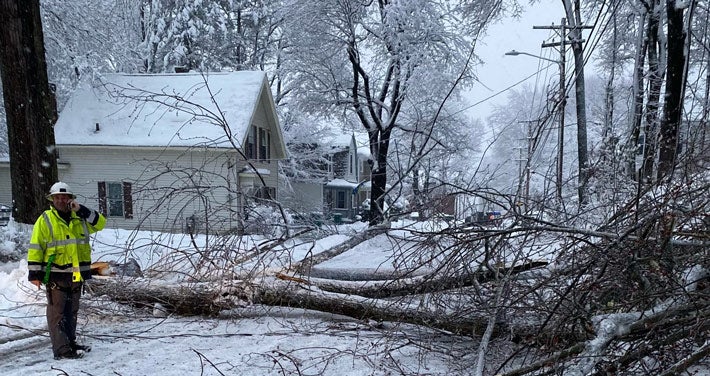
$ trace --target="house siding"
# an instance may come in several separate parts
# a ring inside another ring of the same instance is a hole
[[[304,182],[291,182],[291,186],[287,188],[283,186],[280,191],[282,194],[281,200],[285,203],[286,206],[298,213],[308,213],[315,212],[322,213],[324,200],[323,194],[322,183]]]
[[[265,105],[266,98],[262,96],[262,105],[258,106],[253,115],[252,124],[269,131],[270,137],[269,142],[269,146],[272,164],[276,160],[284,159],[286,156],[283,152],[283,148],[279,146],[280,138],[277,136],[280,134],[280,130],[274,127],[275,124],[278,124],[267,110],[268,106]],[[246,145],[242,145],[243,149]]]
[[[245,164],[236,162],[236,152],[223,149],[216,150],[196,149],[133,149],[129,152],[122,148],[63,147],[59,148],[61,162],[69,162],[69,168],[60,173],[60,178],[69,184],[82,202],[97,209],[99,205],[98,182],[128,182],[132,184],[133,218],[108,217],[108,226],[118,228],[179,232],[190,230],[187,226],[191,225],[196,232],[216,232],[228,230],[237,226],[236,222],[238,205],[237,171]],[[277,177],[265,176],[268,185],[276,187]]]
[[[10,176],[10,167],[8,161],[0,161],[0,204],[11,206],[12,202],[12,190]]]

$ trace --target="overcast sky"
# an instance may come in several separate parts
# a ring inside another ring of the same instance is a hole
[[[554,59],[559,57],[557,50],[553,48],[541,49],[541,44],[553,34],[551,30],[533,30],[533,26],[541,26],[560,25],[561,20],[564,16],[564,11],[561,0],[543,0],[533,6],[526,5],[526,9],[523,15],[517,19],[509,17],[489,29],[488,33],[479,43],[476,47],[476,52],[484,61],[484,65],[478,67],[476,72],[480,82],[475,84],[470,92],[470,102],[472,106],[469,110],[470,116],[483,119],[489,115],[494,105],[501,105],[505,103],[506,97],[505,89],[534,74],[539,68],[540,60],[533,57],[521,55],[517,56],[505,56],[506,52],[514,50]],[[557,66],[550,66],[546,72],[546,77],[557,72]],[[533,84],[536,77],[531,77],[526,82]],[[549,63],[543,62],[543,67],[548,67]],[[474,104],[481,101],[485,102],[478,104]]]

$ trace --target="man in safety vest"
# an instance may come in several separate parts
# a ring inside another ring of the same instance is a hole
[[[74,359],[83,357],[84,352],[90,351],[90,347],[76,344],[76,325],[80,298],[84,281],[91,278],[91,259],[90,234],[103,229],[106,223],[105,217],[98,212],[78,203],[67,184],[60,181],[51,186],[47,199],[52,202],[50,209],[43,212],[35,222],[28,252],[29,281],[39,288],[41,284],[46,285],[47,305],[47,321],[55,359]]]

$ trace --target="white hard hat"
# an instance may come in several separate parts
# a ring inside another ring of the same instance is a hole
[[[71,190],[67,184],[63,182],[56,182],[50,187],[50,191],[47,197],[48,200],[52,200],[52,196],[56,194],[67,194],[72,196],[72,198],[75,198],[75,196],[71,191]]]

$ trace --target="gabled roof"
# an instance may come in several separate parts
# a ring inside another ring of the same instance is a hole
[[[62,111],[55,126],[55,137],[57,145],[144,146],[164,147],[169,146],[187,147],[199,145],[204,146],[232,148],[231,142],[240,149],[260,103],[271,108],[266,108],[267,117],[278,129],[278,139],[282,137],[265,73],[260,71],[240,71],[224,73],[134,74],[106,74],[93,82],[85,81],[76,90]]]

